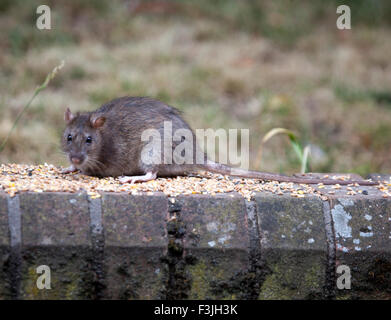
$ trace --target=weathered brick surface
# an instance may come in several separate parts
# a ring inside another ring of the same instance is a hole
[[[91,251],[87,247],[55,246],[29,246],[22,248],[22,263],[20,272],[22,280],[19,298],[31,300],[40,299],[62,299],[90,299],[94,298],[94,276],[91,270]],[[51,289],[38,289],[37,283],[38,277],[42,274],[38,274],[36,268],[41,265],[46,265],[50,267],[51,275]]]
[[[249,266],[249,235],[248,231],[246,209],[243,197],[237,194],[217,195],[212,197],[202,195],[180,196],[176,199],[181,205],[180,217],[185,231],[184,240],[185,256],[193,262],[187,266],[191,283],[189,298],[196,299],[228,299],[243,298],[246,292],[245,288],[240,287],[241,280],[243,285]]]
[[[187,268],[190,276],[191,286],[189,293],[189,299],[246,299],[251,293],[252,289],[247,285],[248,278],[254,276],[249,273],[249,260],[248,253],[242,250],[234,249],[220,250],[216,249],[205,248],[201,249],[189,249],[186,256],[193,256],[194,260]]]
[[[200,195],[180,196],[176,199],[182,204],[181,217],[186,226],[185,243],[185,247],[192,248],[233,248],[247,250],[249,246],[249,240],[247,226],[246,208],[243,197],[237,194],[232,194],[228,195],[220,195],[212,196]]]
[[[6,194],[0,192],[0,246],[8,246],[9,244],[9,235],[8,216],[8,212],[7,199]]]
[[[8,218],[8,214],[7,199],[5,194],[0,192],[0,299],[4,299],[9,297],[8,276],[6,272],[7,268],[7,264],[9,259],[9,235]]]
[[[104,298],[107,299],[157,299],[161,298],[163,283],[162,279],[164,271],[164,267],[161,261],[163,250],[162,248],[144,247],[105,247],[105,257],[104,261],[105,267],[105,271],[107,275],[106,282],[107,287]]]
[[[331,212],[333,218],[336,244],[336,266],[345,265],[350,268],[352,277],[351,290],[340,290],[336,287],[336,293],[338,298],[380,298],[391,299],[391,199],[375,198],[362,196],[353,198],[337,198],[332,201]]]
[[[325,286],[334,290],[337,299],[377,298],[391,300],[391,201],[374,187],[361,187],[362,195],[348,196],[346,187],[337,190],[327,186],[321,190],[332,200],[324,201],[317,197],[294,198],[289,195],[279,196],[268,193],[257,194],[250,203],[237,194],[177,196],[175,202],[179,207],[168,205],[169,199],[161,193],[136,195],[107,193],[95,200],[92,207],[85,194],[47,193],[19,193],[14,210],[20,202],[22,246],[10,249],[7,196],[0,192],[0,299],[14,297],[10,286],[19,283],[16,276],[20,275],[20,289],[17,296],[21,299],[162,299],[169,297],[200,299],[302,299],[325,298]],[[329,280],[334,266],[347,265],[351,270],[352,279],[351,290],[340,290]],[[51,267],[52,290],[39,290],[36,284],[39,274],[35,271],[40,264]],[[325,216],[333,221],[325,226]],[[91,228],[90,213],[96,226]],[[9,269],[11,260],[15,269]],[[328,194],[329,188],[336,193]],[[329,259],[335,253],[335,260]]]
[[[20,206],[22,218],[21,287],[19,297],[23,299],[69,299],[92,298],[92,280],[93,276],[90,269],[91,254],[90,247],[90,221],[86,194],[48,193],[25,193],[20,195]],[[51,270],[52,290],[38,289],[36,282],[40,274],[36,273],[36,268],[41,265],[48,265]]]
[[[0,246],[0,296],[0,300],[5,299],[9,299],[10,297],[10,285],[9,274],[7,274],[7,267],[9,259],[9,255],[10,251],[8,247],[2,246]]]
[[[270,269],[271,273],[267,275],[259,296],[260,299],[295,299],[318,298],[322,297],[325,278],[327,250],[322,202],[317,198],[293,198],[289,196],[281,196],[262,194],[257,194],[254,198],[257,204],[259,223],[262,245],[262,251],[266,264]]]
[[[142,195],[114,194],[106,193],[103,197],[102,201],[103,223],[105,231],[105,236],[106,246],[133,247],[161,247],[166,245],[165,227],[167,211],[167,199],[163,194],[157,193],[153,195]]]
[[[57,246],[88,246],[90,242],[89,232],[90,228],[90,222],[87,199],[85,194],[53,193],[24,193],[20,195],[20,205],[22,217],[22,224],[23,246],[50,245]]]
[[[160,259],[163,255],[167,247],[167,238],[165,229],[167,214],[167,197],[160,193],[152,195],[107,194],[103,195],[102,204],[103,224],[105,236],[104,263],[108,276],[106,280],[107,284],[106,298],[115,299],[156,299],[160,296],[163,284],[162,277],[164,267]]]

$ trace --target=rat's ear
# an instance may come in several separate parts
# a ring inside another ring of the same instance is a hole
[[[95,116],[91,117],[90,122],[91,122],[91,126],[96,129],[102,127],[104,124],[106,120],[106,118],[102,116],[96,115],[98,116]]]
[[[69,108],[67,108],[64,114],[64,119],[67,124],[68,124],[75,118],[74,113],[73,115]]]

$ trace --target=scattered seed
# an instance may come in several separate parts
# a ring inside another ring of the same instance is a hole
[[[101,192],[124,192],[134,195],[142,193],[151,194],[155,192],[163,192],[168,196],[173,197],[183,194],[187,195],[196,194],[212,195],[236,192],[240,194],[246,199],[250,200],[257,192],[266,192],[278,195],[290,195],[296,198],[302,198],[313,195],[327,200],[320,189],[325,189],[323,193],[334,194],[329,187],[322,184],[314,185],[297,184],[272,181],[267,182],[257,179],[248,179],[217,175],[210,173],[185,177],[167,178],[159,178],[150,182],[131,184],[120,184],[117,178],[109,177],[101,178],[86,176],[80,173],[61,174],[61,168],[46,164],[37,166],[13,164],[1,164],[0,169],[0,188],[12,197],[21,192],[79,192],[84,190],[93,199],[101,197]],[[391,184],[387,181],[376,187],[387,197],[391,192],[390,188]],[[355,185],[344,188],[351,196],[361,192]],[[337,189],[343,189],[338,183],[331,188]],[[364,189],[361,194],[369,194]],[[338,177],[330,177],[334,180]]]

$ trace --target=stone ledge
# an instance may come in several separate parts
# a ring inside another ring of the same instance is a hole
[[[212,195],[193,195],[170,198],[161,193],[133,195],[125,193],[104,193],[101,198],[91,198],[85,193],[21,193],[12,198],[4,192],[0,194],[0,298],[39,299],[252,299],[281,299],[370,298],[391,299],[391,198],[383,198],[375,187],[365,187],[366,195],[347,196],[344,188],[329,196],[327,200],[316,197],[293,198],[289,195],[275,195],[267,192],[257,193],[249,201],[235,193]],[[39,290],[36,285],[36,267],[46,264],[51,268],[52,290]],[[336,268],[343,263],[351,269],[352,290],[339,290],[336,286]]]

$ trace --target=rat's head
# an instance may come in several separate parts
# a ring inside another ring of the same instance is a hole
[[[63,133],[62,140],[62,149],[67,155],[70,162],[78,169],[84,170],[93,168],[97,166],[102,142],[101,131],[106,119],[103,116],[91,113],[78,113],[75,115],[67,108],[64,115],[64,119],[67,125]]]

